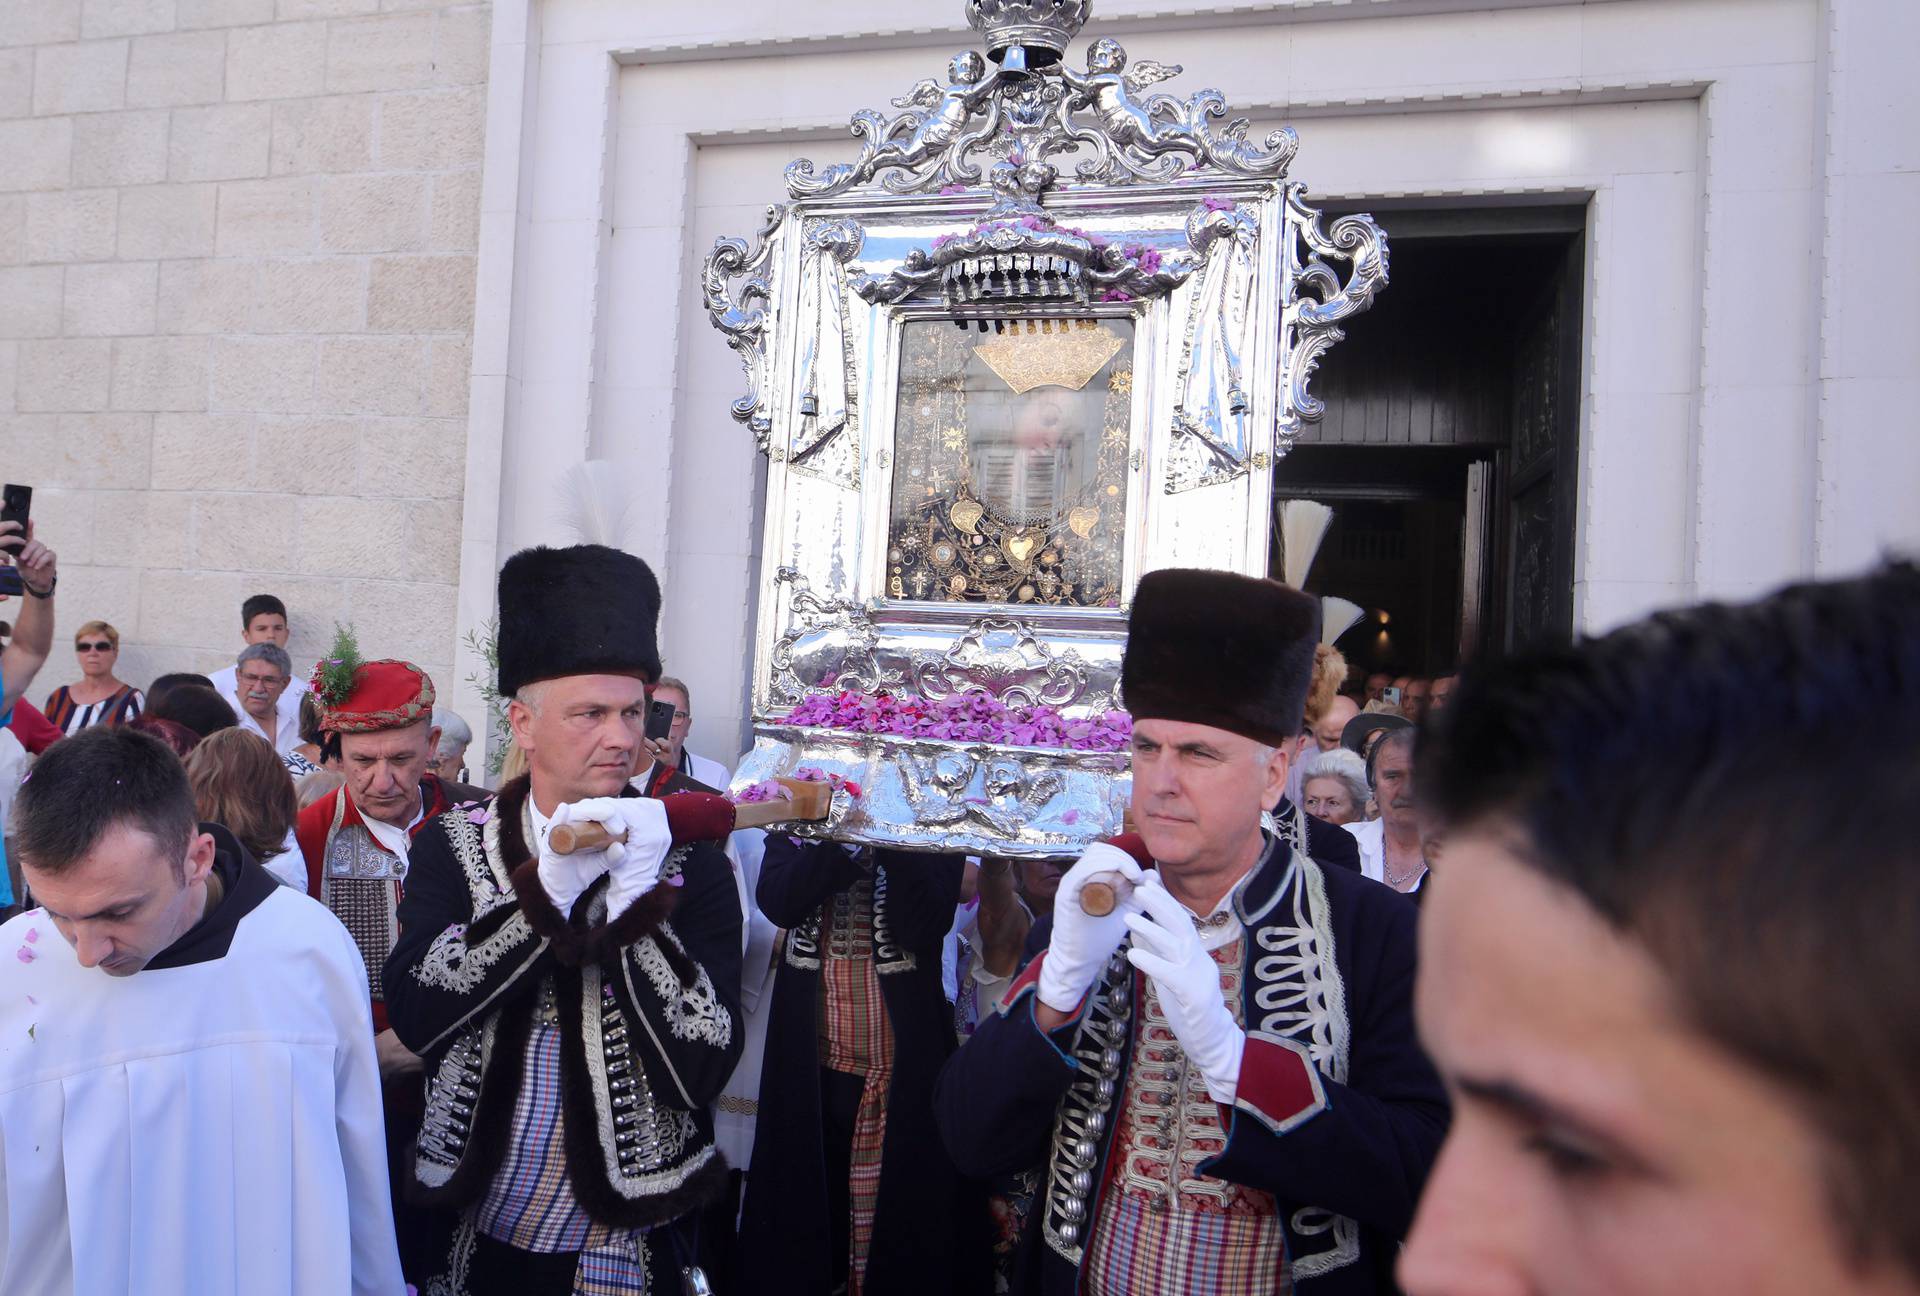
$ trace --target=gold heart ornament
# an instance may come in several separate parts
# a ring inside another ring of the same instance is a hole
[[[1029,566],[1031,557],[1040,546],[1045,537],[1043,533],[1028,531],[1011,536],[1004,543],[1003,547],[1015,564],[1023,570]]]
[[[1084,539],[1089,537],[1100,519],[1100,510],[1096,507],[1079,506],[1070,510],[1068,514],[1068,524],[1073,533]]]
[[[950,519],[963,534],[971,533],[984,514],[984,507],[977,501],[966,498],[961,498],[954,501],[949,510]]]

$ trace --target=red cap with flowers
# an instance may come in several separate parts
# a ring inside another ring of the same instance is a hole
[[[317,662],[309,682],[320,709],[320,729],[327,733],[361,733],[403,728],[430,718],[437,697],[430,677],[415,664],[397,659],[362,661],[353,630],[336,626],[336,637],[327,657]]]

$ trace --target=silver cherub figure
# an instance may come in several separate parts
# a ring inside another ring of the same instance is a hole
[[[974,50],[958,52],[949,63],[949,83],[943,90],[931,79],[923,79],[905,95],[890,101],[895,108],[914,109],[885,124],[879,137],[883,142],[873,157],[874,169],[916,166],[928,160],[957,139],[975,111],[991,91],[1000,73],[996,66],[989,75],[984,57]]]
[[[891,119],[874,110],[860,110],[850,120],[851,131],[864,140],[860,157],[855,162],[831,165],[815,177],[811,160],[797,159],[786,168],[789,191],[796,197],[828,194],[860,184],[887,170],[914,171],[937,159],[960,140],[972,118],[993,91],[1000,78],[1000,68],[989,70],[985,58],[977,51],[958,52],[949,63],[948,83],[944,89],[931,79],[923,79],[906,94],[890,101],[894,107],[908,110]]]
[[[1085,74],[1066,69],[1061,73],[1076,92],[1076,101],[1094,111],[1112,142],[1124,148],[1134,148],[1151,155],[1173,145],[1194,145],[1197,133],[1176,99],[1164,94],[1141,95],[1148,87],[1179,75],[1181,66],[1141,60],[1129,67],[1127,53],[1117,41],[1102,37],[1089,47]]]

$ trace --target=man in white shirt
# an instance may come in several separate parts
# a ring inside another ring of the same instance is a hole
[[[731,772],[721,763],[688,751],[685,747],[691,723],[690,689],[678,678],[663,676],[653,687],[651,701],[672,703],[676,712],[667,737],[663,742],[665,764],[676,768],[684,775],[697,783],[721,792],[726,790],[731,778]]]
[[[262,736],[283,760],[300,742],[297,697],[293,702],[290,716],[286,701],[291,698],[292,660],[284,649],[269,643],[257,643],[243,649],[237,661],[234,680],[236,712],[240,727]]]
[[[290,635],[289,621],[283,602],[271,594],[257,594],[246,599],[242,606],[243,646],[266,643],[286,650]],[[300,697],[309,689],[305,681],[295,677],[280,696],[278,703],[280,722],[297,734]],[[244,725],[245,715],[239,694],[236,664],[213,672],[209,677],[213,686],[232,706]]]
[[[124,727],[97,727],[54,744],[20,793],[14,827],[25,874],[41,907],[0,927],[9,956],[0,972],[0,1214],[0,1291],[66,1294],[133,1291],[180,1296],[271,1296],[315,1292],[386,1296],[404,1290],[389,1207],[380,1095],[361,959],[346,931],[312,899],[274,882],[222,826],[195,823],[194,801],[181,763],[157,737]]]

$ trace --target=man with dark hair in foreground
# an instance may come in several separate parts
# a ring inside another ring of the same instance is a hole
[[[0,927],[0,1144],[0,1292],[192,1292],[199,1296],[353,1292],[389,1296],[403,1289],[389,1208],[379,1092],[363,964],[350,936],[317,902],[275,882],[221,826],[195,823],[194,802],[182,764],[157,738],[125,728],[96,728],[63,740],[46,753],[19,797],[14,828],[25,875],[42,906]]]
[[[1422,1034],[1455,1099],[1455,1117],[1398,1271],[1410,1296],[1474,1293],[1905,1294],[1920,1292],[1920,956],[1920,843],[1910,813],[1920,779],[1920,569],[1901,563],[1859,580],[1793,587],[1759,603],[1668,612],[1574,648],[1552,650],[1466,675],[1419,748],[1418,786],[1447,843],[1425,912],[1416,1006]],[[1810,767],[1808,749],[1838,758]]]

